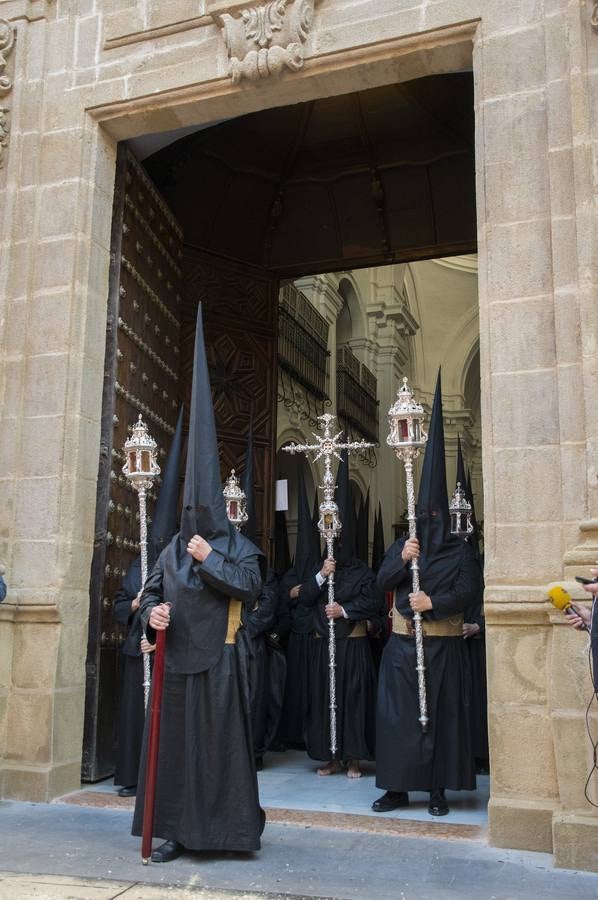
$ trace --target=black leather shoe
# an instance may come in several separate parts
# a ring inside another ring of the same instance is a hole
[[[444,794],[444,790],[434,790],[430,792],[430,801],[428,809],[429,814],[435,816],[443,816],[448,814],[450,810]]]
[[[123,787],[118,790],[118,797],[132,797],[136,796],[137,785],[127,786]]]
[[[256,771],[260,772],[261,771],[262,771],[264,767],[263,756],[260,755],[255,757],[255,761]]]
[[[397,792],[389,791],[372,803],[372,809],[377,812],[384,812],[409,806],[409,798],[407,792]]]
[[[151,862],[164,863],[172,861],[181,855],[184,851],[184,846],[176,841],[166,841],[155,850],[151,856]]]

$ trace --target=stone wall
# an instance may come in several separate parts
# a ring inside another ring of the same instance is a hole
[[[549,850],[555,841],[557,863],[598,868],[595,834],[598,821],[576,786],[584,780],[586,744],[581,723],[587,680],[584,659],[573,651],[583,639],[555,623],[544,605],[545,584],[586,565],[598,556],[598,473],[596,251],[595,227],[598,39],[591,26],[593,3],[559,0],[321,0],[290,1],[280,29],[262,54],[240,26],[241,3],[234,0],[1,0],[0,61],[0,391],[1,555],[6,562],[10,594],[0,610],[0,763],[3,796],[45,799],[77,786],[81,744],[88,575],[92,549],[115,142],[120,139],[207,123],[259,109],[472,66],[475,79],[482,401],[493,795],[490,808],[490,838],[495,844]]]

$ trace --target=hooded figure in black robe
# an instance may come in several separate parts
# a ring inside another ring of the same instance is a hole
[[[408,805],[408,790],[430,792],[429,813],[442,816],[448,812],[444,790],[476,789],[471,739],[471,680],[467,649],[462,635],[463,613],[476,599],[479,583],[479,568],[468,544],[451,535],[448,505],[440,375],[439,373],[421,478],[417,511],[417,532],[419,544],[420,593],[413,596],[411,566],[402,554],[410,554],[413,543],[400,540],[394,543],[386,554],[378,574],[378,586],[385,591],[394,590],[393,631],[384,649],[378,682],[376,785],[388,792],[372,804],[375,811],[384,811]],[[428,634],[424,637],[425,671],[429,722],[424,734],[419,721],[418,685],[415,642],[411,622],[416,608],[423,613],[424,633],[428,622]]]
[[[273,570],[268,570],[260,596],[253,608],[244,610],[243,621],[252,640],[252,654],[250,670],[250,689],[253,742],[257,770],[263,768],[263,755],[270,747],[278,730],[282,709],[286,672],[286,661],[276,629],[279,603],[278,580]],[[253,428],[251,423],[241,486],[246,496],[248,519],[242,529],[246,537],[257,544],[257,525],[254,482]]]
[[[122,648],[124,661],[120,696],[118,738],[114,784],[123,786],[119,792],[119,796],[133,796],[136,790],[145,718],[143,681],[144,677],[141,641],[143,635],[140,610],[137,596],[141,589],[141,560],[138,556],[129,567],[114,601],[113,617],[116,622],[128,628],[127,636]],[[163,474],[161,488],[155,507],[148,542],[148,570],[151,571],[159,555],[178,529],[178,504],[180,465],[182,445],[183,409],[181,408]]]
[[[310,646],[313,641],[312,611],[298,600],[301,586],[317,566],[321,554],[317,527],[313,523],[309,508],[303,471],[299,466],[298,479],[297,536],[294,563],[281,578],[279,588],[280,601],[290,612],[290,628],[286,650],[287,670],[283,708],[278,737],[283,743],[295,746],[305,746],[305,725],[309,702],[309,678]]]
[[[359,760],[373,760],[375,748],[376,675],[367,634],[367,621],[379,611],[380,602],[373,571],[355,556],[355,538],[348,470],[348,454],[343,450],[337,480],[337,501],[342,529],[334,549],[336,565],[334,578],[336,659],[337,757],[331,760],[330,741],[328,619],[327,612],[328,586],[322,570],[318,565],[301,587],[298,603],[312,611],[312,627],[315,637],[310,646],[309,708],[306,725],[306,749],[311,759],[331,761],[318,771],[322,776],[340,771],[339,761],[348,763],[347,773],[351,778],[360,776]]]
[[[155,639],[154,625],[167,631],[154,827],[154,835],[166,840],[151,856],[155,862],[166,862],[178,856],[184,849],[218,851],[258,851],[265,818],[259,804],[252,740],[249,692],[250,639],[241,624],[241,607],[252,608],[262,589],[261,552],[228,521],[221,483],[217,440],[204,341],[200,305],[197,318],[189,435],[180,529],[162,553],[146,583],[141,600],[141,614],[149,640]],[[141,835],[148,731],[146,726],[132,834]]]
[[[378,591],[379,597],[379,608],[375,616],[371,618],[368,629],[368,633],[372,655],[376,671],[378,673],[384,647],[388,637],[390,620],[388,615],[389,609],[387,602],[387,596],[383,591]],[[374,526],[372,556],[372,569],[376,575],[382,563],[384,553],[384,533],[381,503],[374,519]]]
[[[484,585],[483,566],[479,543],[479,532],[475,512],[475,507],[471,484],[471,478],[468,472],[466,484],[466,497],[472,508],[472,517],[473,533],[467,537],[479,566],[479,582],[476,600],[464,613],[464,636],[469,655],[472,679],[472,731],[473,751],[477,772],[482,773],[489,772],[489,756],[487,706],[487,687],[485,633],[485,618],[483,612],[483,603]],[[458,466],[458,474],[465,476],[465,469],[461,455],[461,467]],[[460,441],[457,454],[461,454]]]

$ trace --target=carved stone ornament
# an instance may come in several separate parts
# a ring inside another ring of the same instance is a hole
[[[7,59],[14,45],[15,39],[15,30],[13,25],[4,19],[0,18],[0,97],[6,95],[12,88],[12,79],[5,74],[5,70],[7,65]],[[9,132],[8,109],[0,106],[0,168],[2,168],[4,160],[4,155],[8,146]]]
[[[304,44],[312,24],[315,0],[271,0],[269,2],[245,8],[232,13],[222,11],[213,17],[222,30],[230,59],[229,74],[235,84],[245,78],[255,82],[270,75],[276,75],[286,68],[296,72],[304,65]]]
[[[594,30],[598,31],[598,0],[594,0],[591,17],[591,24]]]

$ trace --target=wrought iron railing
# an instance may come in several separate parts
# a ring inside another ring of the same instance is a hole
[[[319,400],[327,400],[327,395],[328,324],[306,297],[290,282],[281,289],[279,299],[279,324],[278,349],[279,365]]]
[[[348,346],[342,346],[337,349],[337,412],[339,417],[347,421],[351,428],[368,440],[378,444],[379,436],[378,402],[376,398],[377,390],[377,379],[369,369],[361,363]]]

